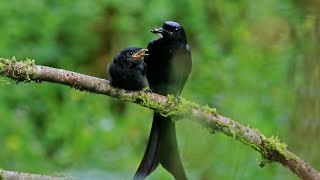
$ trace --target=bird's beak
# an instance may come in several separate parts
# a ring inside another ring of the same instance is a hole
[[[161,37],[163,37],[163,33],[166,31],[161,27],[160,28],[156,28],[152,30],[149,31],[160,36]]]
[[[145,53],[149,50],[147,49],[140,49],[139,51],[132,56],[134,60],[141,60],[142,58],[143,57],[149,55]]]

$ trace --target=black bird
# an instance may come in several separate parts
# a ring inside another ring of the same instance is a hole
[[[163,95],[171,94],[175,96],[179,96],[186,82],[191,71],[192,66],[191,53],[183,27],[178,23],[171,21],[166,21],[162,27],[151,30],[152,33],[162,36],[158,39],[151,41],[147,47],[149,55],[144,59],[148,69],[146,76],[151,90],[156,93]],[[177,179],[187,179],[180,156],[177,144],[175,124],[169,117],[163,117],[158,113],[154,113],[153,121],[148,144],[144,156],[136,173],[133,179],[144,179],[160,164]]]
[[[109,74],[111,78],[111,85],[118,88],[122,88],[128,90],[140,90],[146,87],[147,83],[145,78],[146,74],[146,65],[142,59],[143,59],[143,57],[147,55],[146,53],[147,49],[145,49],[134,47],[130,47],[123,50],[117,55],[114,58],[113,62],[109,65],[108,70]]]

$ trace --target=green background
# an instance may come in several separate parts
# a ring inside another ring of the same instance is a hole
[[[247,0],[178,1],[166,0],[149,1],[99,0],[92,1],[44,0],[5,0],[0,2],[0,57],[10,58],[14,56],[19,60],[30,58],[35,59],[37,64],[60,68],[108,79],[106,71],[107,65],[119,51],[128,46],[146,47],[150,40],[158,38],[148,30],[162,25],[165,20],[175,20],[184,26],[192,50],[193,66],[192,72],[181,96],[200,104],[217,108],[218,112],[243,124],[257,129],[268,136],[276,136],[288,144],[288,148],[320,171],[320,84],[320,63],[319,59],[320,21],[317,16],[320,6],[317,1],[287,0],[263,0],[259,1]],[[45,83],[40,84],[32,83],[18,85],[6,78],[0,78],[0,168],[17,171],[72,176],[88,179],[131,179],[142,157],[148,139],[152,116],[152,111],[134,104],[122,102],[110,97],[82,92],[60,85]],[[259,168],[258,153],[237,141],[220,133],[212,135],[203,127],[187,119],[177,122],[178,140],[183,161],[189,179],[298,179],[289,170],[278,164],[268,164],[263,168]],[[160,166],[148,179],[169,179],[172,177]]]

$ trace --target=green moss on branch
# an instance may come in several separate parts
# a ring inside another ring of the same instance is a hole
[[[28,72],[29,68],[30,67],[34,65],[35,65],[35,60],[31,59],[27,59],[21,62],[19,62],[19,65],[16,64],[17,62],[14,56],[12,59],[10,59],[0,58],[0,73],[4,76],[8,76],[18,82],[27,82],[31,81],[30,75],[31,77],[32,75],[32,74]]]

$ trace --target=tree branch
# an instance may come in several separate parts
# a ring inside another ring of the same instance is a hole
[[[4,170],[0,170],[0,180],[34,180],[58,180],[71,179],[73,178],[68,178],[60,177],[50,176],[38,174],[23,173],[19,172],[9,171]]]
[[[277,137],[267,137],[256,130],[243,125],[226,117],[219,115],[214,108],[199,105],[181,98],[175,98],[172,96],[162,96],[154,93],[150,93],[142,91],[128,91],[112,87],[107,79],[106,80],[77,73],[70,71],[43,66],[35,65],[33,60],[28,59],[22,62],[16,62],[15,59],[6,59],[0,58],[0,75],[8,77],[19,82],[28,82],[32,81],[39,82],[45,81],[69,86],[82,91],[83,90],[98,94],[102,94],[138,104],[156,111],[165,116],[171,116],[176,119],[183,117],[193,120],[204,125],[208,128],[211,133],[217,131],[240,141],[244,144],[249,146],[260,153],[265,160],[259,162],[261,167],[266,163],[277,162],[288,168],[299,177],[303,179],[320,179],[320,173],[296,155],[288,150],[285,144],[280,142]]]

